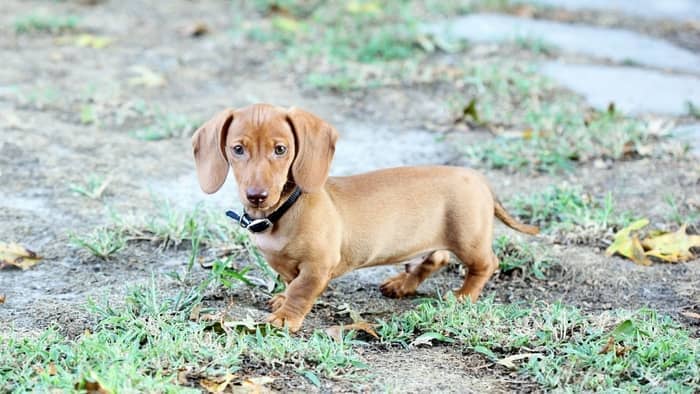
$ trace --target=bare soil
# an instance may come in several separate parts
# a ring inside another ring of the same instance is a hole
[[[166,292],[176,286],[165,273],[184,268],[189,253],[185,247],[162,250],[147,243],[131,246],[106,262],[68,244],[69,233],[82,234],[110,221],[109,209],[145,215],[153,214],[152,191],[178,199],[183,206],[201,197],[194,182],[189,137],[146,142],[134,138],[129,132],[148,123],[132,113],[128,104],[140,100],[168,111],[205,119],[223,107],[265,102],[303,107],[341,125],[366,121],[394,131],[433,122],[449,124],[449,111],[440,88],[431,85],[390,87],[347,94],[313,91],[301,86],[301,77],[267,60],[279,54],[265,45],[249,41],[231,30],[232,7],[228,1],[108,1],[89,6],[77,1],[56,2],[4,0],[0,6],[0,58],[4,64],[0,71],[0,241],[18,241],[45,256],[43,262],[28,271],[0,270],[0,292],[7,300],[0,308],[0,326],[31,334],[54,324],[73,337],[94,325],[84,306],[88,298],[107,298],[117,303],[124,299],[127,287],[155,279]],[[700,261],[642,267],[622,259],[606,257],[596,245],[559,246],[544,238],[534,238],[560,263],[544,281],[502,275],[490,281],[484,294],[501,302],[562,301],[593,314],[611,309],[648,307],[673,316],[698,336],[700,323],[680,314],[684,311],[700,312]],[[323,380],[323,391],[383,391],[387,389],[403,392],[503,392],[539,390],[531,381],[451,345],[412,349],[369,347],[360,350],[374,377],[364,381]],[[657,158],[616,163],[606,170],[587,165],[565,175],[524,175],[485,170],[502,200],[564,182],[579,184],[594,196],[611,191],[622,208],[650,217],[657,224],[668,225],[667,194],[684,203],[700,196],[700,169],[696,161]],[[336,311],[344,303],[371,320],[412,308],[416,299],[391,300],[382,297],[377,285],[400,268],[382,267],[352,273],[334,281],[314,308],[305,325],[305,331],[348,321]],[[84,48],[61,43],[58,37],[46,34],[16,35],[13,30],[15,17],[36,12],[79,15],[87,33],[109,36],[116,41],[105,49]],[[242,290],[231,294],[223,290],[206,298],[211,306],[223,305],[232,296],[240,313],[265,316],[265,300]],[[95,201],[71,192],[68,184],[82,182],[89,173],[110,174],[114,178],[102,200]],[[432,296],[458,286],[462,279],[454,266],[435,275],[421,287],[419,296]],[[143,65],[165,76],[165,86],[149,87],[129,84],[130,66]],[[312,390],[312,386],[292,371],[281,371],[289,380],[277,389]],[[101,108],[99,125],[81,123],[81,107],[92,102]],[[182,35],[180,29],[201,20],[207,24],[210,32],[199,39]],[[448,135],[466,145],[490,137],[484,132],[475,131]],[[434,164],[465,164],[447,147],[431,159]],[[401,150],[415,141],[398,138],[387,149]],[[233,204],[236,196],[229,192],[210,201]],[[48,89],[57,92],[51,99],[27,99]],[[502,226],[496,229],[497,235],[519,236]],[[194,276],[204,278],[208,272],[196,267]],[[371,161],[373,157],[356,157],[356,161]],[[255,364],[245,368],[254,374]],[[354,130],[340,130],[349,136]]]

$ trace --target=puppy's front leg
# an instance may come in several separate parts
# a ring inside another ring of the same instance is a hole
[[[287,326],[291,332],[295,332],[299,330],[306,315],[308,314],[317,298],[325,289],[330,279],[330,271],[319,267],[320,266],[312,263],[305,263],[299,266],[300,271],[298,275],[289,285],[285,292],[285,296],[282,305],[267,317],[267,322],[279,327]]]

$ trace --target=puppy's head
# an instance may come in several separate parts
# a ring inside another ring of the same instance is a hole
[[[296,184],[305,192],[313,193],[320,189],[327,178],[338,134],[334,128],[313,114],[295,108],[285,109],[264,104],[257,104],[237,110],[227,109],[217,114],[198,129],[192,137],[193,148],[199,182],[203,191],[210,194],[219,190],[225,181],[230,165],[233,169],[239,191],[239,196],[248,211],[263,212],[276,208],[281,202],[281,197],[286,185]]]

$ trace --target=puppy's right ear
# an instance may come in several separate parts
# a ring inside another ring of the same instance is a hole
[[[192,137],[192,144],[198,178],[202,190],[207,194],[211,194],[219,190],[225,181],[228,171],[229,164],[226,159],[225,152],[225,145],[229,127],[233,119],[234,109],[227,109],[220,112],[204,124],[196,131]]]

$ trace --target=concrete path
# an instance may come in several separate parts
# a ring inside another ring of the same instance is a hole
[[[619,29],[597,27],[531,19],[526,19],[505,15],[482,13],[484,14],[474,14],[427,26],[427,30],[432,33],[475,42],[496,42],[521,38],[531,38],[540,39],[564,52],[581,54],[596,58],[610,60],[617,63],[636,64],[657,68],[700,74],[700,55],[676,46],[663,40],[646,36],[635,32]]]
[[[573,10],[586,10],[609,11],[650,19],[668,19],[682,21],[700,21],[700,0],[521,0],[517,2],[542,5]]]
[[[547,62],[542,65],[540,69],[542,73],[583,96],[594,108],[605,109],[611,101],[624,112],[636,114],[651,113],[661,113],[673,115],[686,115],[688,111],[688,102],[700,103],[700,78],[689,76],[667,74],[652,70],[629,67],[621,67],[591,64],[568,64],[560,62]]]

